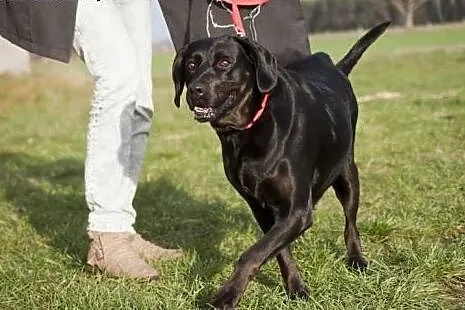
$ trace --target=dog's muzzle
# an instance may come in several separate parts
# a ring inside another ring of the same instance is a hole
[[[218,106],[212,106],[208,107],[200,106],[202,104],[203,106],[204,102],[202,100],[198,101],[194,106],[192,110],[194,113],[194,117],[196,121],[203,122],[211,122],[216,120],[220,118],[232,108],[234,107],[235,98],[236,92],[231,92],[227,98],[223,103]]]

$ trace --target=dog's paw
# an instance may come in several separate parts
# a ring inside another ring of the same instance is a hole
[[[353,256],[347,258],[347,262],[346,262],[349,268],[360,271],[362,271],[362,272],[366,270],[368,266],[368,262],[364,257],[360,256]]]
[[[240,297],[240,291],[232,285],[230,284],[226,284],[217,292],[212,301],[211,304],[215,309],[227,310],[234,309],[238,302]]]
[[[299,299],[308,300],[310,296],[309,290],[307,288],[304,282],[300,279],[299,279],[295,281],[291,281],[288,285],[289,285],[288,290],[288,294],[290,299]]]

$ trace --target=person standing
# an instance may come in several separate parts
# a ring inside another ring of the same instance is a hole
[[[90,242],[87,260],[88,265],[112,276],[156,280],[160,274],[148,263],[163,258],[173,259],[183,256],[180,250],[164,249],[142,238],[134,229],[136,214],[133,203],[141,167],[146,149],[153,116],[151,65],[152,54],[151,17],[151,2],[147,0],[81,0],[27,1],[5,0],[0,2],[0,35],[31,52],[68,63],[73,48],[83,60],[94,80],[94,88],[88,128],[85,167],[85,197],[89,211],[87,230]]]

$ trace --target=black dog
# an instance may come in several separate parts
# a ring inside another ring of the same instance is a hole
[[[266,50],[257,44],[248,40],[229,36],[193,42],[182,49],[176,57],[173,66],[173,78],[175,85],[175,103],[179,107],[181,95],[185,84],[187,88],[187,103],[198,121],[211,123],[221,140],[224,168],[228,179],[249,205],[258,223],[265,234],[260,240],[241,255],[229,280],[223,285],[214,298],[212,305],[222,309],[235,307],[248,283],[267,260],[276,255],[289,296],[307,296],[308,292],[291,254],[289,245],[301,234],[312,225],[312,209],[327,189],[332,186],[343,207],[345,216],[345,239],[348,265],[362,270],[368,265],[362,254],[356,219],[359,203],[359,181],[357,167],[354,161],[354,141],[358,110],[355,96],[347,76],[367,48],[385,31],[390,23],[384,23],[375,27],[359,40],[343,59],[335,65],[327,54],[318,53],[283,68],[279,67],[274,57]]]

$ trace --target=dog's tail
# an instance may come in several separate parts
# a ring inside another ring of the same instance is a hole
[[[347,76],[351,72],[353,68],[366,50],[371,44],[375,42],[378,37],[385,32],[386,28],[391,24],[390,20],[389,22],[385,22],[378,25],[373,28],[360,39],[359,39],[346,55],[337,63],[336,67],[343,71]]]

